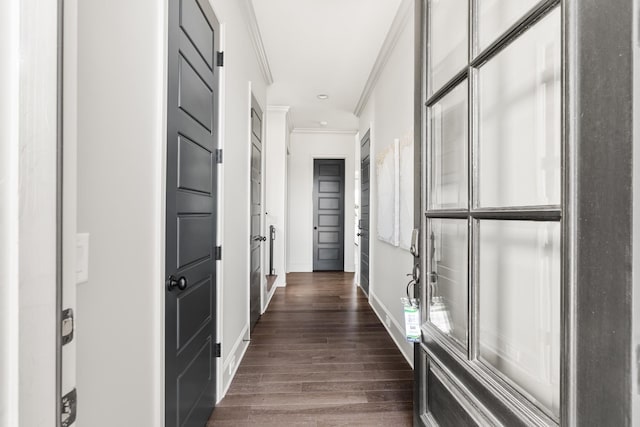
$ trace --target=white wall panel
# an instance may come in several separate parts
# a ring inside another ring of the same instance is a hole
[[[291,137],[291,144],[289,161],[288,230],[288,241],[289,251],[288,268],[290,272],[308,272],[313,271],[313,158],[345,158],[345,230],[344,265],[345,271],[355,271],[353,246],[354,224],[354,188],[355,170],[353,133],[323,133],[313,132],[307,133],[294,131]]]
[[[413,12],[400,36],[360,118],[360,137],[364,136],[371,128],[371,159],[375,159],[377,155],[393,143],[396,138],[402,139],[413,131],[413,102],[414,90],[413,71],[414,45]],[[376,299],[376,303],[392,318],[391,327],[396,329],[398,325],[404,325],[404,317],[400,298],[405,295],[405,287],[408,281],[406,274],[412,272],[413,258],[408,251],[385,243],[375,238],[370,239],[370,294]],[[375,162],[371,162],[371,196],[370,235],[376,237],[377,209]],[[401,340],[400,348],[409,360],[413,359],[413,346]],[[402,336],[404,331],[393,331],[397,336]]]

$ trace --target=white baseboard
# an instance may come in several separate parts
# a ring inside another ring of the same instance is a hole
[[[406,341],[404,328],[394,317],[383,303],[377,298],[373,292],[371,292],[369,298],[369,303],[385,328],[401,352],[412,368],[414,367],[413,356],[413,344]],[[387,327],[386,320],[386,316],[390,318],[391,325]],[[400,300],[398,298],[398,304],[400,304]]]
[[[276,290],[279,286],[278,286],[275,284],[274,284],[269,292],[267,296],[267,300],[265,305],[262,311],[262,315],[263,314],[266,312]]]
[[[222,365],[222,372],[217,373],[222,379],[222,393],[216,398],[219,403],[225,396],[228,391],[232,381],[244,356],[249,345],[249,341],[244,341],[249,329],[249,325],[246,325],[241,332],[233,346],[227,358]],[[234,361],[234,365],[230,368],[231,361]]]

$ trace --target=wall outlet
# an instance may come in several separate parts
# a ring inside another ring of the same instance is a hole
[[[388,314],[386,314],[385,317],[385,322],[387,327],[390,327],[391,323],[391,322],[390,318]]]

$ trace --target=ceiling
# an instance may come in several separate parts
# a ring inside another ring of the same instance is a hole
[[[354,130],[358,129],[358,120],[354,112],[402,0],[250,0],[253,5],[266,56],[274,81],[267,93],[268,105],[290,106],[290,118],[295,129]],[[327,94],[330,98],[322,101],[316,97],[320,94]]]

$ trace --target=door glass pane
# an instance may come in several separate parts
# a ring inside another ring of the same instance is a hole
[[[468,206],[468,120],[467,83],[465,82],[454,89],[438,102],[431,107],[431,139],[432,143],[431,170],[431,199],[430,204],[432,209],[453,208],[464,208]]]
[[[431,282],[432,294],[429,313],[431,322],[444,333],[452,337],[465,348],[467,347],[468,299],[468,224],[467,220],[455,220],[433,219],[431,223],[431,237],[432,247],[431,258],[432,278]]]
[[[487,47],[512,26],[539,2],[539,0],[478,0],[478,47],[480,52]]]
[[[465,67],[468,62],[468,0],[429,0],[429,21],[428,25],[429,31],[429,95],[433,94]]]
[[[479,176],[478,203],[482,207],[556,205],[560,203],[561,160],[561,65],[560,8],[557,8],[487,63],[479,71]]]
[[[559,411],[560,337],[560,223],[552,222],[500,221],[481,221],[479,242],[480,348],[481,359],[502,373],[557,416]]]

